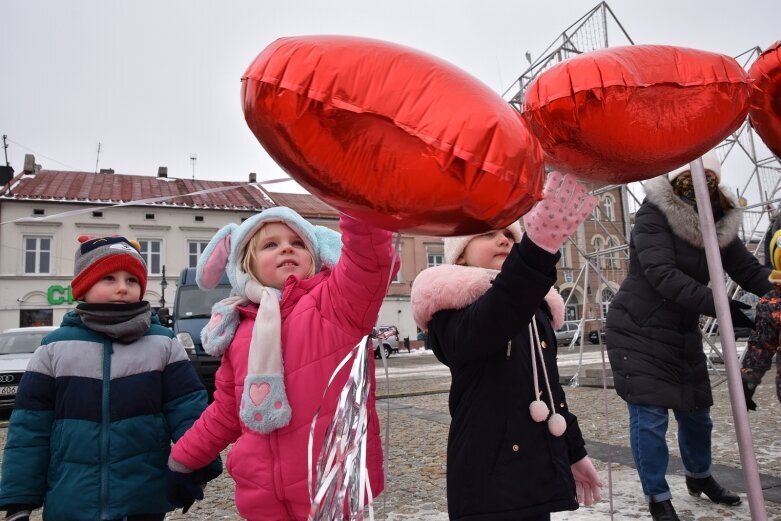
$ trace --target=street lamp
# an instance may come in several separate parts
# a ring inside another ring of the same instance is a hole
[[[168,284],[165,275],[166,271],[165,264],[162,267],[162,278],[160,284],[161,290],[160,307],[161,309],[165,307],[165,290]]]

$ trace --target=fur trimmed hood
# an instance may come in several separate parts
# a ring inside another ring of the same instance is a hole
[[[704,248],[704,243],[697,213],[693,207],[680,199],[673,191],[672,186],[666,175],[647,180],[644,186],[648,201],[654,204],[666,217],[674,234],[683,240],[698,248]],[[719,188],[725,196],[736,206],[732,209],[724,211],[724,216],[715,223],[718,242],[720,249],[726,246],[736,237],[742,218],[743,211],[729,192]]]
[[[469,306],[488,290],[499,271],[458,265],[440,265],[422,271],[414,280],[411,291],[411,301],[414,319],[417,325],[424,331],[428,329],[428,324],[436,312],[445,309],[459,309]],[[553,330],[557,330],[564,322],[564,301],[555,288],[551,288],[545,297],[545,301],[551,310]]]

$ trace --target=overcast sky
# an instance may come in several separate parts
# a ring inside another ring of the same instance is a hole
[[[9,135],[8,159],[17,172],[21,170],[25,153],[33,152],[44,169],[95,171],[99,141],[101,149],[98,167],[126,174],[156,175],[158,165],[168,166],[169,177],[192,177],[191,153],[196,153],[195,178],[217,180],[246,180],[249,172],[257,172],[259,180],[285,176],[264,151],[245,124],[239,100],[241,75],[259,52],[278,37],[313,34],[357,35],[396,42],[434,54],[468,71],[500,94],[525,70],[527,50],[535,59],[560,33],[598,3],[594,1],[557,0],[533,1],[459,0],[328,1],[298,0],[255,1],[79,0],[0,0],[0,66],[0,133]],[[611,0],[608,4],[635,43],[681,45],[735,56],[755,46],[765,48],[781,37],[781,1]],[[276,191],[297,191],[287,183],[272,187]],[[611,42],[627,43],[617,32],[611,32]]]

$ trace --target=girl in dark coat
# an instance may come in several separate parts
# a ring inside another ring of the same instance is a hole
[[[678,440],[690,495],[704,493],[715,502],[731,505],[740,503],[740,497],[718,485],[711,475],[711,440],[712,422],[709,411],[713,403],[707,365],[698,324],[700,315],[715,316],[715,306],[709,284],[709,276],[690,172],[688,165],[644,183],[647,197],[636,214],[630,242],[630,271],[611,304],[606,323],[606,342],[617,393],[628,403],[632,452],[653,519],[677,520],[665,476],[668,462],[668,450],[665,439],[668,423],[668,410],[672,409],[678,423]],[[719,186],[720,166],[715,151],[703,156],[722,261],[726,272],[744,289],[762,296],[771,288],[768,278],[770,271],[763,267],[736,236],[743,212]],[[744,304],[732,300],[730,307],[734,325],[753,327],[753,323],[740,311]]]
[[[477,521],[498,520],[548,520],[551,512],[577,509],[579,500],[587,505],[600,499],[601,482],[588,456],[575,416],[569,412],[557,371],[555,328],[562,324],[564,304],[554,289],[559,247],[597,203],[571,176],[563,178],[556,172],[549,174],[545,189],[545,199],[523,218],[528,232],[523,238],[517,221],[505,229],[479,235],[445,239],[445,265],[425,269],[413,282],[411,298],[416,323],[427,332],[427,343],[439,360],[450,368],[452,378],[449,405],[452,418],[447,451],[447,490],[449,519]]]

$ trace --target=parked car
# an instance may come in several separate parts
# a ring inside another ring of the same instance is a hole
[[[230,295],[231,287],[226,274],[215,289],[205,290],[198,287],[195,281],[196,268],[186,268],[181,271],[176,292],[171,320],[174,334],[184,347],[193,366],[207,391],[211,402],[215,386],[215,374],[220,364],[220,360],[207,354],[203,348],[200,335],[201,331],[211,318],[211,309],[214,304]]]
[[[399,349],[399,333],[396,326],[376,326],[370,334],[374,348],[374,354],[375,358],[381,358],[382,354],[380,350],[380,345],[384,349],[386,359],[393,353],[398,353]]]
[[[41,340],[48,334],[58,328],[51,326],[41,326],[39,327],[30,327],[9,329],[0,333],[0,409],[12,409],[20,380],[34,352],[41,344]]]
[[[565,322],[562,326],[556,333],[557,345],[570,345],[578,332],[579,322]],[[575,342],[579,340],[578,336]]]

